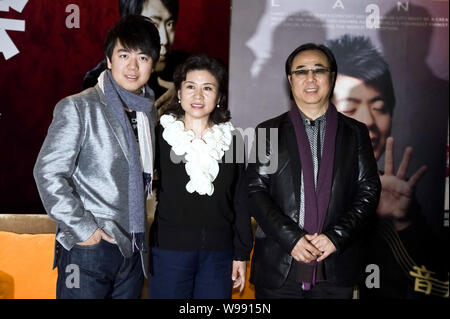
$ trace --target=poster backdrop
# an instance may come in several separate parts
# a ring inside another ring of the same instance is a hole
[[[391,134],[395,139],[395,159],[397,168],[405,147],[412,146],[414,150],[408,172],[412,173],[425,164],[429,168],[418,184],[415,194],[423,215],[436,234],[445,235],[448,231],[448,214],[444,217],[444,184],[448,127],[449,55],[448,0],[232,0],[232,9],[230,42],[230,0],[180,0],[180,9],[173,49],[193,53],[204,52],[230,63],[230,106],[234,125],[250,132],[258,123],[287,111],[289,104],[288,88],[284,73],[285,59],[294,48],[306,42],[323,43],[346,34],[367,36],[385,58],[390,68],[397,102],[393,112]],[[0,213],[44,213],[32,175],[34,163],[51,121],[54,106],[63,97],[80,91],[84,75],[102,59],[102,45],[106,32],[119,18],[117,0],[0,0]],[[448,268],[446,284],[439,278],[432,282],[426,277],[429,273],[417,271],[416,278],[409,285],[417,284],[421,294],[448,295]],[[383,169],[383,155],[379,160],[379,168]],[[396,273],[390,272],[392,281],[397,280]],[[438,247],[437,242],[432,242],[429,249]],[[442,258],[444,247],[435,257]],[[72,15],[77,11],[79,20]],[[425,238],[418,236],[416,242]]]
[[[81,91],[84,74],[94,67],[103,57],[103,43],[107,30],[119,19],[118,0],[0,0],[0,162],[0,213],[44,213],[32,174],[33,166],[52,119],[52,112],[56,103],[64,97]],[[220,58],[228,63],[229,42],[230,0],[196,0],[186,1],[180,0],[179,5],[179,13],[173,49],[193,53],[203,52]]]
[[[366,277],[360,283],[361,298],[407,298],[448,297],[448,257],[439,252],[448,250],[448,211],[444,214],[446,163],[446,154],[448,130],[449,66],[449,33],[448,20],[449,4],[447,0],[321,0],[233,0],[230,53],[230,108],[235,126],[240,127],[250,145],[253,138],[250,133],[257,124],[286,112],[290,108],[289,88],[284,69],[286,59],[293,50],[304,43],[329,43],[346,35],[352,37],[361,36],[368,39],[389,65],[396,101],[390,121],[385,128],[395,140],[395,162],[397,170],[405,148],[411,145],[413,152],[407,175],[411,176],[423,165],[427,165],[427,170],[417,184],[408,208],[407,218],[398,223],[391,224],[384,219],[378,219],[365,234],[368,241],[364,251]],[[379,170],[384,171],[384,154],[378,160]],[[366,87],[360,84],[348,91],[352,93]],[[347,51],[350,60],[359,48]],[[375,122],[376,130],[381,131],[381,125]],[[374,137],[372,143],[379,143],[379,138]]]
[[[417,186],[417,197],[428,220],[437,231],[441,231],[444,224],[445,157],[448,121],[448,56],[449,50],[448,1],[418,0],[413,1],[375,0],[350,1],[346,0],[301,0],[233,0],[230,59],[230,107],[235,125],[242,128],[254,128],[258,123],[287,111],[290,104],[284,65],[287,56],[298,46],[306,42],[323,43],[331,39],[336,39],[345,34],[367,36],[385,58],[390,68],[397,102],[393,112],[391,134],[395,139],[395,159],[398,168],[405,147],[412,146],[414,151],[408,173],[414,172],[423,165],[427,165],[428,169]],[[381,170],[384,165],[384,155],[379,160]]]

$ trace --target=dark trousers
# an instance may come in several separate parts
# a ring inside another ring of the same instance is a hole
[[[353,287],[344,287],[338,286],[326,281],[319,282],[312,286],[310,290],[303,290],[301,283],[296,280],[295,275],[294,267],[292,267],[285,282],[280,288],[268,288],[255,284],[255,298],[258,299],[351,299],[353,295]]]
[[[154,299],[226,299],[231,298],[232,286],[231,273],[232,275],[232,263],[233,253],[231,250],[223,251],[180,251],[152,248],[150,262],[149,294],[149,298]]]
[[[143,285],[143,272],[141,264],[141,258],[138,252],[129,258],[125,258],[121,253],[117,245],[101,240],[98,244],[90,246],[83,246],[75,245],[69,252],[58,244],[59,255],[58,266],[57,295],[57,299],[135,299],[140,297]]]

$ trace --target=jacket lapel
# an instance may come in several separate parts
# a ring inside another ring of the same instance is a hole
[[[291,171],[292,175],[292,184],[294,188],[297,212],[300,206],[300,198],[301,176],[301,165],[300,158],[298,152],[298,147],[297,143],[294,129],[290,120],[288,116],[286,116],[286,122],[287,122],[285,126],[286,132],[285,136],[288,149],[290,164]]]
[[[333,174],[332,179],[331,192],[328,207],[328,211],[331,204],[336,202],[336,197],[337,192],[333,190],[338,186],[335,185],[340,182],[336,179],[337,173],[338,168],[339,170],[339,164],[345,163],[347,155],[345,151],[344,136],[343,128],[341,124],[340,115],[338,113],[338,125],[336,135],[336,141],[334,158],[333,167]],[[330,220],[331,212],[327,211],[326,217],[324,222],[323,229],[329,224]],[[340,186],[338,187],[342,187],[342,180]]]
[[[116,116],[113,112],[111,108],[107,106],[106,99],[105,95],[101,89],[98,84],[94,87],[97,91],[100,98],[101,104],[102,102],[103,107],[102,109],[106,119],[110,126],[112,131],[120,146],[128,162],[129,162],[129,156],[128,145],[125,133],[119,121]]]

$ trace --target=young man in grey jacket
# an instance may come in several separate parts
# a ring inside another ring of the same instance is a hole
[[[51,124],[34,168],[34,175],[41,198],[48,215],[58,223],[56,238],[54,266],[58,266],[57,298],[139,298],[142,287],[143,278],[146,273],[147,252],[145,240],[146,221],[145,200],[150,192],[153,169],[154,129],[157,117],[154,102],[154,93],[146,84],[159,58],[160,40],[158,32],[151,20],[142,16],[127,16],[119,21],[108,33],[104,47],[108,68],[100,75],[97,85],[78,94],[64,98],[56,105]]]

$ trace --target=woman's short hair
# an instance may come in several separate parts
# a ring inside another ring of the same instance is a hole
[[[160,53],[160,37],[157,29],[149,18],[139,15],[129,15],[121,18],[107,34],[104,46],[104,55],[111,60],[114,49],[118,41],[125,49],[132,50],[139,50],[151,57],[154,65],[158,61]]]
[[[182,82],[186,80],[187,73],[191,71],[200,70],[205,70],[212,74],[218,83],[218,101],[217,103],[219,107],[215,107],[208,119],[215,124],[217,124],[229,121],[231,118],[227,103],[228,79],[227,70],[223,62],[222,62],[216,58],[201,54],[192,55],[186,59],[184,63],[177,66],[173,76],[174,85],[177,92],[181,89]],[[181,119],[185,113],[178,101],[178,95],[175,94],[164,114],[171,114]]]

